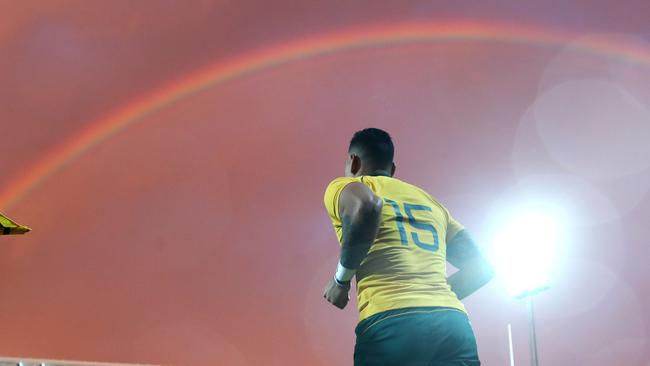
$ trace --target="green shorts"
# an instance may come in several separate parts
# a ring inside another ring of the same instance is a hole
[[[475,338],[471,325],[466,314],[456,309],[437,307],[418,307],[392,310],[376,314],[360,322],[355,331],[357,338],[354,354],[354,366],[480,366]]]

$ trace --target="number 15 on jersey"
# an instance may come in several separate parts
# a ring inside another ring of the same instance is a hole
[[[411,238],[415,245],[422,249],[435,252],[439,249],[439,242],[438,233],[434,226],[430,223],[418,221],[414,216],[414,212],[419,211],[427,211],[432,212],[431,208],[427,206],[407,203],[403,202],[404,211],[408,219],[408,224],[412,229],[409,233]],[[405,228],[404,221],[404,217],[399,203],[390,199],[384,198],[385,202],[391,205],[395,212],[397,227],[400,234],[401,242],[404,245],[408,245],[408,241],[409,237]],[[419,235],[425,232],[430,232],[433,238],[433,243],[427,243],[422,241]]]

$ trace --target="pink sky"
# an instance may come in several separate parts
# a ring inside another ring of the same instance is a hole
[[[0,1],[0,122],[3,132],[0,192],[100,118],[195,72],[256,50],[351,29],[412,22],[431,24],[454,21],[515,25],[571,35],[554,45],[493,40],[384,44],[331,53],[264,69],[217,85],[170,104],[89,149],[37,185],[18,203],[0,210],[35,230],[24,237],[3,237],[0,249],[0,356],[176,364],[261,365],[351,365],[357,310],[352,306],[340,312],[323,301],[321,291],[336,265],[338,244],[321,203],[326,183],[342,173],[348,140],[355,130],[370,126],[386,128],[395,138],[398,177],[427,189],[476,235],[488,252],[499,216],[527,198],[561,203],[569,213],[551,289],[538,297],[538,333],[540,364],[650,366],[650,290],[647,279],[650,166],[650,62],[578,50],[579,46],[598,38],[649,53],[650,9],[643,1],[542,1],[427,2],[255,1],[53,1]],[[516,364],[527,364],[528,346],[524,303],[509,299],[499,279],[466,300],[485,366],[508,363],[506,325],[513,324]]]

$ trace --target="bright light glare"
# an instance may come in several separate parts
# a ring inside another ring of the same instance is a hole
[[[554,258],[558,233],[558,228],[553,215],[541,212],[528,212],[517,216],[508,221],[503,229],[496,235],[493,245],[492,257],[496,271],[502,276],[506,283],[509,293],[514,296],[520,296],[529,292],[533,292],[548,286],[550,270]]]

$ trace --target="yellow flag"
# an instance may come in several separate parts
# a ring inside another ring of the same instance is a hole
[[[0,235],[6,235],[23,234],[32,230],[29,227],[23,226],[13,221],[1,213],[0,214]]]

